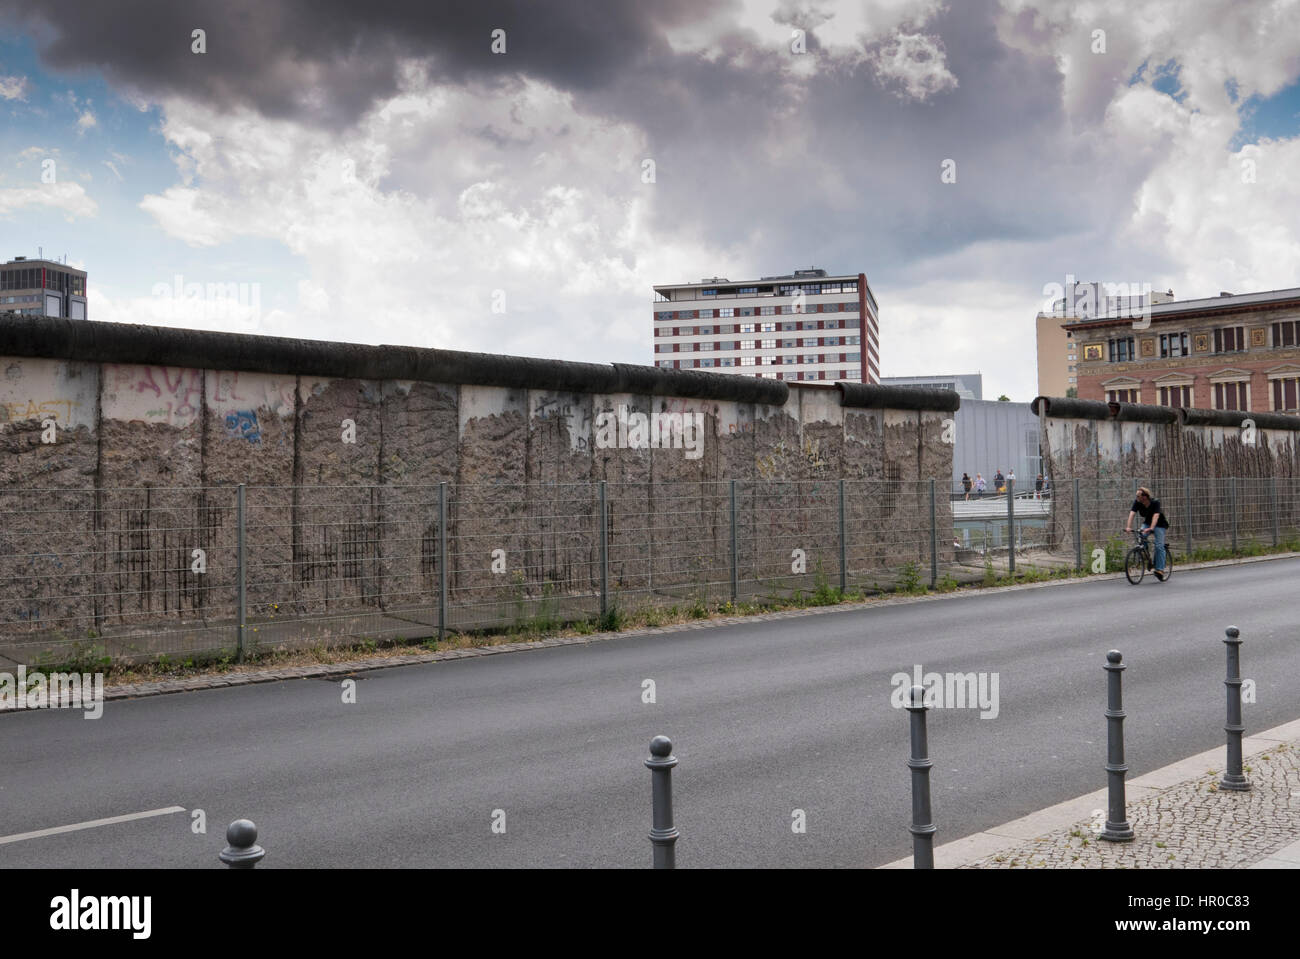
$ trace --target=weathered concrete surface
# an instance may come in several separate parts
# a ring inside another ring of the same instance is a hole
[[[285,634],[284,620],[310,618],[317,638],[367,622],[407,622],[421,636],[437,618],[439,539],[446,534],[452,627],[493,624],[535,613],[541,604],[594,610],[600,583],[599,482],[606,481],[610,592],[613,602],[720,600],[730,594],[732,483],[736,481],[737,577],[783,590],[839,583],[839,479],[844,477],[850,568],[929,561],[927,476],[948,476],[952,449],[940,436],[945,411],[927,409],[928,398],[886,390],[844,391],[714,375],[673,376],[654,369],[208,334],[109,325],[49,326],[21,317],[0,332],[13,355],[0,357],[0,506],[7,514],[0,535],[0,640],[26,632],[59,642],[117,637],[118,648],[130,648],[124,629],[192,629],[173,649],[179,654],[232,631],[238,609],[236,484],[246,484],[248,642]],[[700,425],[697,447],[670,431],[661,445],[634,442],[626,428],[600,433],[600,418],[637,415],[676,427]],[[448,529],[437,528],[438,483],[448,483]],[[129,363],[133,348],[165,363]],[[905,409],[847,405],[892,399]],[[204,356],[233,365],[194,366]],[[939,523],[951,521],[942,497]]]
[[[1275,515],[1279,530],[1297,525],[1297,473],[1300,432],[1271,425],[1290,425],[1290,418],[1275,420],[1268,414],[1227,414],[1239,424],[1200,423],[1160,422],[1124,418],[1153,415],[1150,407],[1127,407],[1103,414],[1103,404],[1082,405],[1041,397],[1033,405],[1040,418],[1045,467],[1053,485],[1052,544],[1060,550],[1074,550],[1074,510],[1080,510],[1081,537],[1086,548],[1102,545],[1120,533],[1137,485],[1148,485],[1162,502],[1174,526],[1168,537],[1176,549],[1185,547],[1189,527],[1193,545],[1223,544],[1232,539],[1231,517],[1235,516],[1238,541],[1272,541]],[[1073,503],[1073,479],[1080,480],[1080,503]],[[1059,404],[1069,415],[1052,415],[1052,403]]]

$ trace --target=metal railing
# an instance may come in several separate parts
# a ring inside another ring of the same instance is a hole
[[[1186,556],[1195,545],[1245,549],[1282,543],[1300,530],[1300,479],[1152,480],[1121,478],[1060,483],[1049,500],[1023,494],[963,504],[949,499],[946,480],[833,479],[627,483],[610,482],[337,487],[223,487],[0,491],[0,660],[30,665],[92,660],[138,661],[205,656],[242,656],[258,650],[444,638],[453,631],[548,628],[648,608],[698,612],[719,604],[766,603],[798,596],[831,602],[848,593],[949,586],[1035,564],[1087,568],[1096,548],[1117,541],[1138,483],[1151,486],[1173,518],[1167,542]]]

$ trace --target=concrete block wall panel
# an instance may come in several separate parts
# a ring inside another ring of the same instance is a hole
[[[652,573],[655,556],[655,543],[651,534],[653,502],[650,479],[652,466],[651,450],[618,445],[628,437],[618,426],[619,418],[632,413],[649,414],[653,409],[652,396],[619,392],[592,394],[593,426],[592,481],[606,480],[609,523],[609,586],[612,596],[619,591],[634,594],[655,589]],[[644,602],[645,596],[633,596],[624,601],[633,604]]]
[[[882,481],[884,473],[883,445],[884,441],[884,410],[846,408],[844,412],[844,444],[842,457],[845,476],[845,503],[847,534],[847,562],[850,570],[860,572],[871,568],[883,551],[879,530],[885,507]]]
[[[452,499],[448,545],[449,579],[449,602],[464,608],[448,621],[471,624],[488,608],[509,598],[513,593],[534,599],[556,588],[547,584],[547,570],[538,565],[526,566],[530,531],[530,504],[528,486],[529,390],[462,385],[459,392],[459,474]],[[492,573],[492,550],[505,549],[508,573]]]
[[[802,527],[801,496],[810,473],[807,453],[803,448],[799,419],[799,402],[796,394],[783,406],[765,406],[756,411],[756,481],[752,490],[753,547],[755,555],[754,578],[775,584],[788,583],[793,578],[794,549],[808,550],[809,544]]]
[[[383,460],[380,464],[380,561],[384,591],[384,609],[403,612],[424,625],[435,624],[439,590],[437,563],[437,483],[446,482],[453,488],[457,477],[459,450],[458,387],[407,380],[387,380],[382,385]]]
[[[882,511],[879,533],[882,544],[881,564],[892,568],[911,563],[919,563],[926,558],[928,539],[922,528],[928,521],[928,497],[924,502],[923,510],[919,479],[921,437],[917,412],[886,410],[884,416],[884,474],[881,486]]]
[[[807,589],[815,589],[820,584],[837,585],[839,576],[839,498],[838,479],[843,474],[845,450],[845,412],[838,389],[792,389],[792,396],[798,396],[800,401],[801,444],[807,476],[799,491],[800,526],[807,544],[803,547],[807,555],[807,574],[802,585]]]
[[[951,469],[953,445],[945,440],[945,436],[951,436],[956,421],[953,413],[934,411],[919,411],[919,423],[920,450],[919,481],[923,525],[929,530],[929,478],[935,478],[935,523],[937,531],[937,557],[940,564],[951,562],[955,559],[953,528],[953,510],[945,468]],[[1033,476],[1020,479],[1021,484],[1028,484],[1032,489]],[[923,581],[929,583],[928,570],[924,570]],[[928,562],[930,557],[928,548],[924,559]]]
[[[659,441],[650,449],[651,479],[651,534],[654,562],[652,573],[656,586],[688,602],[719,599],[724,588],[729,596],[730,562],[729,499],[719,487],[718,403],[711,400],[654,396],[652,402],[653,418],[658,425]]]
[[[204,375],[202,490],[199,506],[209,550],[205,597],[210,610],[223,610],[223,617],[234,617],[238,602],[237,558],[238,536],[235,486],[246,483],[246,542],[248,557],[258,565],[245,575],[249,620],[261,622],[278,615],[277,605],[290,597],[293,582],[292,497],[286,490],[294,483],[297,377],[293,375],[208,370]]]
[[[84,638],[98,626],[94,617],[99,540],[93,523],[98,447],[99,368],[97,364],[37,358],[13,358],[0,362],[4,372],[0,379],[0,611],[5,620],[16,625],[11,633],[36,632],[54,622],[75,638]],[[0,641],[0,656],[5,655],[5,641]],[[18,635],[11,642],[23,643]]]
[[[101,370],[99,471],[102,571],[98,616],[108,627],[146,623],[159,618],[193,618],[219,612],[220,594],[209,592],[210,577],[192,570],[194,549],[213,552],[212,515],[198,492],[203,482],[203,412],[205,404],[205,370],[142,364],[105,363]]]
[[[527,500],[528,518],[523,537],[523,550],[515,560],[530,569],[540,570],[541,582],[554,584],[554,589],[567,593],[591,593],[599,589],[598,495],[591,483],[594,439],[591,395],[568,391],[530,390],[528,394],[527,477]],[[510,583],[510,575],[494,574],[502,585]]]
[[[344,378],[298,378],[295,475],[293,588],[288,593],[300,613],[314,612],[325,616],[381,607],[382,578],[379,560],[379,500],[377,491],[384,446],[381,390],[379,381]]]

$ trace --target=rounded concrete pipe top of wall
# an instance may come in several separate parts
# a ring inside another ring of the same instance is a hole
[[[841,407],[858,408],[885,408],[899,410],[910,410],[954,412],[960,408],[960,396],[953,390],[938,390],[846,382],[837,382],[836,386],[841,392]]]
[[[1060,397],[1037,396],[1030,404],[1031,411],[1040,417],[1048,417],[1070,419],[1090,419],[1099,420],[1110,419],[1112,415],[1110,407],[1107,403],[1102,402]]]
[[[133,364],[375,380],[398,380],[596,393],[620,392],[786,405],[789,387],[782,381],[696,370],[683,371],[625,364],[599,364],[403,346],[378,346],[77,320],[6,313],[0,327],[0,355],[101,363]]]
[[[1106,404],[1113,418],[1120,421],[1171,424],[1178,422],[1178,412],[1176,408],[1126,403],[1111,402]]]
[[[1300,431],[1300,417],[1268,412],[1253,412],[1180,408],[1178,412],[1179,422],[1184,426],[1216,426],[1234,428],[1240,428],[1246,420],[1251,420],[1258,429]]]

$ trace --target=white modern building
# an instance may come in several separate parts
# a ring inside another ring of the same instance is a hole
[[[87,273],[52,260],[16,257],[0,266],[0,312],[5,312],[77,319],[87,319],[86,279]]]
[[[964,400],[971,399],[978,400],[982,399],[982,374],[952,375],[885,377],[880,380],[882,385],[908,387],[937,390],[953,390]]]
[[[698,369],[795,381],[879,383],[880,377],[878,307],[863,273],[829,276],[825,270],[813,268],[786,275],[736,281],[714,276],[695,283],[655,286],[654,322],[654,365],[669,369]]]

